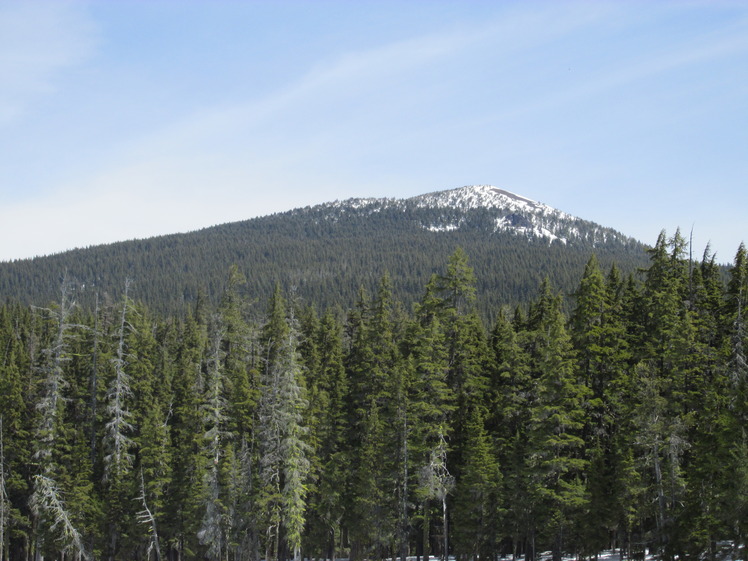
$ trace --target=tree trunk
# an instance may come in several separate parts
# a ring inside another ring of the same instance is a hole
[[[422,505],[423,511],[423,524],[422,533],[423,561],[429,561],[430,555],[430,525],[429,510],[427,502]]]
[[[653,461],[656,479],[657,491],[657,499],[658,509],[656,518],[657,532],[657,542],[658,554],[661,554],[664,548],[665,536],[664,536],[665,502],[665,494],[663,486],[663,481],[658,447],[656,442],[653,452]]]
[[[530,534],[527,541],[525,553],[525,561],[535,561],[536,554],[535,549],[535,531],[534,527],[530,529]]]
[[[448,524],[447,509],[446,495],[442,498],[443,532],[443,550],[442,557],[443,561],[447,561],[449,557],[448,548]]]
[[[556,533],[553,543],[552,550],[552,561],[562,561],[563,534],[563,529],[559,528]]]

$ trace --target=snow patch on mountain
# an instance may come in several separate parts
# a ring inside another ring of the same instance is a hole
[[[574,219],[574,217],[547,205],[491,185],[475,185],[418,196],[405,200],[414,204],[419,208],[448,208],[466,212],[478,209],[491,209],[500,211],[502,215],[495,220],[494,232],[505,231],[526,236],[544,238],[550,242],[557,241],[567,244],[567,239],[560,233],[561,223]],[[459,219],[452,222],[425,226],[429,231],[449,231],[459,229],[464,220]]]
[[[512,212],[527,213],[558,216],[560,218],[570,218],[570,216],[549,206],[505,190],[489,185],[478,185],[437,192],[405,199],[413,202],[420,207],[436,208],[445,207],[464,210],[485,209],[500,209]]]
[[[619,233],[573,216],[540,202],[491,185],[473,185],[447,190],[434,192],[404,199],[386,198],[358,198],[332,202],[301,210],[316,213],[315,219],[336,223],[345,215],[368,216],[385,211],[410,212],[415,223],[425,230],[438,233],[450,232],[476,224],[475,212],[487,212],[493,226],[493,233],[506,232],[532,239],[543,239],[550,243],[557,242],[566,244],[574,240],[582,241],[595,247],[614,239],[626,244],[627,238]],[[433,210],[441,211],[438,216],[434,216]]]

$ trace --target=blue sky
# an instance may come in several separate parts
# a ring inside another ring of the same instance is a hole
[[[742,1],[610,2],[386,1],[144,1],[36,2],[0,1],[0,260],[23,258],[109,242],[191,230],[323,202],[361,196],[404,197],[473,184],[493,184],[654,244],[660,230],[694,232],[694,250],[699,256],[709,241],[720,262],[732,261],[740,241],[748,241],[748,3]]]

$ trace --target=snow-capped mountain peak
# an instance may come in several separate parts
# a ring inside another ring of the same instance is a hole
[[[489,185],[474,185],[426,194],[408,199],[423,207],[447,207],[467,210],[480,209],[500,209],[523,212],[539,213],[543,214],[561,212],[549,206],[500,188]]]
[[[628,238],[620,233],[573,216],[545,204],[507,190],[490,185],[473,185],[448,190],[438,191],[404,199],[382,198],[360,198],[319,205],[316,209],[323,212],[325,220],[334,222],[346,215],[369,216],[387,211],[401,214],[408,210],[410,219],[424,229],[434,232],[447,232],[468,228],[482,228],[493,233],[505,232],[524,237],[563,243],[575,242],[588,243],[594,246],[614,240],[625,243]]]

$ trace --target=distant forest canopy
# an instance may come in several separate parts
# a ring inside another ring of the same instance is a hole
[[[62,273],[77,279],[85,290],[78,293],[79,304],[88,310],[94,308],[96,297],[120,300],[126,278],[133,279],[133,293],[154,312],[179,314],[187,304],[194,308],[201,297],[213,306],[219,303],[228,268],[235,264],[247,279],[243,294],[264,303],[271,295],[276,284],[296,287],[298,297],[323,309],[335,305],[345,308],[353,306],[361,286],[372,293],[385,272],[391,276],[393,295],[408,305],[418,301],[423,287],[458,246],[465,250],[476,273],[479,310],[494,313],[503,305],[517,306],[533,297],[545,276],[564,294],[571,293],[593,251],[605,269],[615,263],[624,276],[648,264],[645,245],[588,222],[578,220],[572,225],[580,237],[568,243],[495,230],[496,211],[477,209],[461,214],[455,209],[388,207],[375,212],[365,209],[338,209],[321,206],[210,228],[196,232],[91,247],[45,257],[0,264],[0,298],[40,306],[56,299]],[[461,219],[461,228],[451,231],[431,232],[422,225]]]
[[[84,308],[75,304],[80,288],[63,275],[54,302],[38,307],[10,301],[0,308],[0,560],[42,558],[148,560],[154,559],[265,560],[348,557],[354,560],[436,555],[487,560],[506,553],[537,559],[541,551],[589,557],[604,549],[619,548],[626,558],[642,560],[646,549],[661,559],[745,559],[748,534],[748,383],[746,308],[748,301],[748,258],[742,244],[725,276],[710,256],[693,261],[683,236],[661,234],[639,276],[590,256],[566,299],[548,278],[520,306],[499,308],[490,324],[478,309],[481,282],[466,251],[458,248],[424,283],[413,307],[394,296],[393,275],[383,274],[372,291],[361,290],[348,307],[298,299],[289,285],[276,284],[266,300],[246,297],[247,279],[238,266],[228,269],[217,304],[198,299],[175,314],[162,313],[139,301],[134,284],[124,280],[120,295]]]

